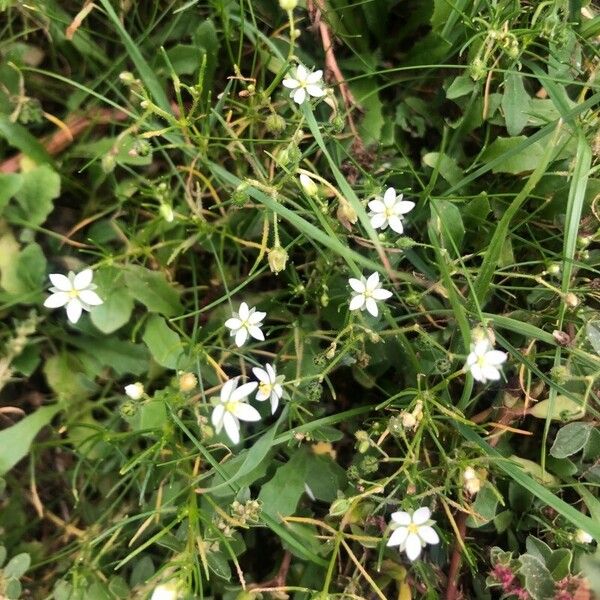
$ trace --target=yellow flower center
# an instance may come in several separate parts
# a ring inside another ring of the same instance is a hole
[[[73,298],[77,298],[79,295],[79,291],[75,289],[71,289],[68,293],[69,297]]]
[[[392,207],[386,207],[384,213],[387,219],[388,217],[388,219],[395,215],[394,210],[394,208]]]
[[[225,405],[225,410],[228,412],[233,412],[234,409],[237,404],[237,402],[233,401],[228,401]]]
[[[413,523],[409,524],[407,528],[410,534],[418,534],[418,529],[419,529],[418,525],[417,525]]]
[[[260,392],[266,395],[270,395],[273,386],[269,383],[261,382],[258,388]]]
[[[483,368],[486,364],[485,354],[477,358],[477,364],[478,366]]]

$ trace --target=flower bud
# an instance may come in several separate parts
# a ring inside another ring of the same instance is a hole
[[[349,509],[352,502],[348,499],[343,497],[335,500],[331,505],[328,513],[332,516],[341,516],[345,514]]]
[[[190,392],[196,388],[198,382],[197,378],[195,374],[190,372],[180,372],[178,382],[180,391],[185,393]]]
[[[349,202],[344,199],[340,199],[337,211],[337,217],[340,222],[347,230],[351,230],[351,226],[356,223],[358,218],[355,209],[351,206]]]
[[[160,204],[159,210],[160,214],[164,219],[167,223],[169,223],[173,222],[174,218],[174,213],[173,209],[170,205],[166,204]]]
[[[124,390],[126,395],[133,400],[137,400],[141,399],[144,394],[144,385],[140,382],[136,382],[125,386]]]
[[[279,0],[280,7],[284,10],[287,11],[291,11],[296,8],[297,4],[298,4],[297,0]]]
[[[177,582],[170,582],[168,583],[159,585],[155,588],[153,592],[150,600],[176,600],[181,597],[179,591],[180,589],[180,584]]]
[[[133,74],[132,73],[127,71],[124,71],[119,74],[119,78],[122,83],[126,85],[130,85],[134,83],[135,82],[135,78]]]
[[[472,467],[467,467],[463,473],[463,487],[466,493],[473,496],[479,492],[481,488],[482,482],[477,473]]]
[[[268,252],[268,261],[270,269],[273,273],[277,274],[285,269],[288,258],[288,254],[286,250],[278,244]]]
[[[589,544],[593,542],[594,538],[587,532],[581,529],[578,529],[575,534],[575,539],[578,543],[585,544]]]
[[[308,196],[313,197],[317,196],[318,192],[318,186],[310,177],[303,173],[302,172],[299,176],[300,183],[305,192]]]
[[[284,118],[277,114],[270,114],[266,119],[265,123],[267,130],[271,133],[276,134],[280,133],[285,130],[286,126],[286,122]]]
[[[108,153],[103,156],[101,160],[101,165],[102,171],[106,174],[111,173],[115,168],[117,163],[115,157],[112,153]]]
[[[579,304],[579,299],[574,293],[570,292],[565,295],[564,299],[566,304],[571,308],[576,308]]]

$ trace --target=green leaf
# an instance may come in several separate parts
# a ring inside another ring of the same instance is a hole
[[[115,290],[113,293],[105,294],[98,292],[101,298],[103,298],[103,304],[95,307],[90,313],[90,317],[92,322],[102,333],[109,334],[117,330],[129,322],[134,304],[133,300],[124,288],[120,290]]]
[[[328,456],[311,453],[307,457],[307,466],[306,483],[315,497],[320,500],[327,502],[332,502],[337,496],[337,492],[345,488],[347,481],[346,472],[334,461]]]
[[[382,111],[383,107],[382,103],[379,97],[377,88],[373,86],[371,81],[365,80],[356,80],[351,86],[351,90],[357,102],[363,108],[364,114],[359,125],[359,133],[364,142],[368,144],[378,142],[381,137],[381,133],[384,123],[384,119]]]
[[[259,494],[259,500],[261,501],[264,513],[274,518],[284,517],[293,514],[301,497],[305,492],[305,486],[308,468],[308,449],[302,448],[293,454],[289,461],[278,468],[272,479],[263,485]]]
[[[30,447],[34,439],[41,429],[48,424],[59,410],[59,405],[40,407],[37,411],[27,416],[16,424],[4,430],[0,431],[0,447],[2,450],[0,453],[0,475],[4,475],[23,458],[29,453]]]
[[[436,152],[432,152],[425,154],[422,158],[422,163],[433,169],[437,169],[439,173],[446,181],[452,185],[457,185],[462,176],[462,171],[454,159],[445,154]]]
[[[541,140],[534,143],[523,149],[520,148],[521,144],[528,139],[526,136],[518,136],[509,138],[497,137],[485,150],[481,156],[481,161],[486,164],[499,159],[501,160],[492,168],[492,173],[502,173],[517,174],[534,170],[541,160],[548,145],[548,140]]]
[[[183,350],[180,338],[176,332],[169,328],[165,319],[157,315],[152,315],[146,325],[145,331],[142,339],[150,351],[151,355],[158,364],[166,368],[172,369],[176,369]]]
[[[151,271],[145,268],[137,266],[130,266],[124,275],[126,284],[132,296],[147,307],[148,311],[159,313],[169,317],[177,315],[183,312],[183,308],[179,299],[179,294],[169,283],[161,272]]]
[[[43,146],[29,133],[27,129],[18,123],[14,123],[5,115],[0,115],[0,136],[6,139],[9,145],[17,148],[37,164],[52,163],[52,159]]]
[[[129,419],[132,428],[137,431],[144,430],[151,430],[162,429],[167,421],[167,414],[165,404],[162,400],[150,400],[140,405],[139,409],[134,416]]]
[[[483,526],[495,517],[497,511],[498,501],[498,497],[490,483],[485,483],[477,495],[473,503],[472,508],[476,515],[469,516],[467,520],[467,526],[476,528]]]
[[[431,200],[431,217],[434,227],[442,238],[443,246],[453,255],[461,250],[465,233],[465,229],[459,208],[454,204],[446,200],[440,199]]]
[[[504,80],[504,91],[502,99],[502,108],[504,113],[507,130],[510,136],[515,136],[519,135],[528,122],[528,115],[530,98],[525,89],[523,82],[523,77],[520,73],[514,72],[506,72]]]
[[[570,423],[561,428],[558,432],[554,442],[550,450],[550,454],[556,458],[565,458],[579,452],[586,444],[590,437],[593,427],[592,423]]]
[[[41,247],[36,243],[31,243],[24,247],[19,254],[16,266],[16,274],[25,292],[40,291],[45,279],[47,262]]]
[[[148,370],[148,354],[145,348],[140,344],[136,344],[131,342],[110,337],[102,338],[82,338],[72,342],[81,347],[93,358],[100,362],[103,367],[106,366],[110,367],[119,375],[130,374],[140,375]]]
[[[591,321],[586,324],[586,336],[588,340],[592,346],[595,352],[600,355],[600,321]]]
[[[21,174],[0,174],[0,215],[10,199],[17,193],[21,186],[23,181]]]
[[[29,568],[31,563],[30,555],[26,553],[21,553],[14,556],[6,565],[2,570],[5,576],[8,577],[21,578]]]
[[[446,91],[446,97],[451,100],[463,96],[472,92],[476,85],[472,78],[468,75],[464,74],[456,77]]]
[[[540,559],[528,554],[524,554],[519,557],[520,564],[519,573],[525,577],[525,587],[534,600],[548,600],[554,597],[554,582],[550,573]]]
[[[7,207],[5,212],[8,219],[25,225],[38,226],[44,223],[53,208],[53,200],[60,195],[60,176],[50,167],[46,165],[28,171],[22,175],[22,184],[15,195],[17,205]]]
[[[581,419],[585,414],[581,404],[566,396],[558,395],[552,401],[548,398],[537,403],[530,409],[529,414],[537,418],[546,419],[549,415],[549,419],[565,422]]]
[[[94,383],[84,374],[82,365],[77,356],[73,353],[62,353],[46,359],[43,370],[49,386],[54,391],[58,398],[66,400],[80,400],[90,395],[95,391],[96,387]]]

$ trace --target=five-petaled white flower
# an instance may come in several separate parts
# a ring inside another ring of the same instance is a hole
[[[499,380],[501,375],[500,367],[507,359],[507,354],[503,352],[495,350],[488,339],[481,339],[471,346],[471,353],[468,355],[465,367],[478,382],[486,383],[490,380]]]
[[[266,317],[266,312],[256,311],[256,308],[249,308],[246,302],[242,302],[237,313],[234,312],[232,317],[225,322],[225,326],[231,330],[230,335],[235,336],[235,343],[240,348],[246,341],[249,335],[257,340],[264,341],[265,337],[261,329],[263,319]]]
[[[226,381],[221,389],[219,402],[215,407],[211,417],[211,421],[218,434],[224,426],[227,435],[234,444],[239,443],[240,437],[239,433],[240,425],[240,420],[244,421],[253,422],[259,421],[261,417],[259,413],[256,409],[246,402],[246,398],[257,388],[258,382],[249,382],[238,387],[239,376]]]
[[[311,73],[303,64],[298,64],[294,71],[293,75],[284,79],[282,83],[287,88],[292,90],[290,95],[294,102],[300,105],[306,100],[307,96],[320,97],[325,95],[322,85],[323,70],[318,70]]]
[[[387,547],[394,546],[399,546],[400,551],[405,551],[409,560],[414,561],[420,554],[422,549],[428,544],[434,545],[439,543],[440,540],[438,535],[431,525],[436,522],[430,519],[432,513],[428,507],[421,507],[411,514],[401,511],[392,514],[390,526],[394,529],[387,543]]]
[[[255,367],[252,370],[259,383],[256,398],[257,401],[264,401],[270,399],[272,414],[276,412],[279,402],[283,395],[283,387],[281,385],[285,378],[284,376],[277,376],[276,370],[271,364],[267,363],[264,369]]]
[[[130,398],[134,400],[138,400],[142,398],[144,394],[145,390],[144,389],[144,385],[140,382],[135,382],[135,383],[127,385],[124,388],[125,394]]]
[[[54,287],[49,287],[52,294],[44,301],[44,306],[48,308],[58,308],[66,305],[66,310],[67,316],[70,322],[75,324],[79,319],[83,310],[90,311],[93,306],[101,305],[103,301],[94,290],[98,287],[92,283],[93,275],[92,269],[86,269],[76,274],[69,272],[67,276],[60,274],[50,274],[49,278]]]
[[[371,211],[369,215],[371,222],[372,228],[385,230],[389,224],[392,230],[401,235],[404,231],[402,221],[403,215],[411,211],[415,206],[415,202],[403,200],[403,194],[397,195],[394,187],[389,187],[384,194],[383,198],[377,198],[369,202],[368,206]]]
[[[363,275],[360,280],[355,278],[350,278],[349,283],[355,293],[350,302],[349,310],[353,311],[366,309],[374,317],[378,317],[378,309],[377,302],[385,300],[392,296],[392,292],[381,288],[381,284],[379,280],[379,274],[375,272],[370,275],[367,280]]]

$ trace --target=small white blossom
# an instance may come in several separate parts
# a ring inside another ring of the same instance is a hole
[[[167,584],[162,584],[156,587],[153,592],[150,600],[176,600],[180,598],[179,587],[180,589],[179,583],[165,583]]]
[[[232,317],[225,322],[225,326],[231,330],[230,335],[235,336],[235,342],[238,347],[243,346],[249,335],[257,340],[264,341],[265,337],[261,329],[263,319],[266,317],[266,312],[256,311],[256,308],[249,308],[246,302],[242,302],[237,313],[234,312]]]
[[[215,428],[217,435],[224,427],[227,435],[234,444],[239,443],[240,437],[239,433],[240,427],[240,421],[254,422],[259,421],[261,417],[257,410],[246,402],[246,398],[257,388],[258,382],[252,382],[241,385],[238,389],[239,376],[225,382],[221,390],[219,403],[215,406],[210,420]]]
[[[507,354],[503,352],[495,350],[488,339],[481,339],[471,346],[471,353],[468,355],[465,368],[469,370],[474,379],[480,382],[485,383],[490,380],[499,380],[501,375],[500,367],[507,359]]]
[[[308,196],[313,197],[318,194],[318,187],[316,183],[307,175],[302,172],[299,176],[299,180],[301,185],[305,192]]]
[[[349,284],[355,293],[351,299],[349,309],[352,311],[365,309],[374,317],[378,317],[378,309],[377,302],[385,300],[392,296],[392,292],[381,288],[381,284],[379,280],[379,274],[375,272],[370,275],[367,280],[363,275],[360,280],[355,278],[349,278]]]
[[[392,186],[385,191],[383,198],[377,198],[369,202],[368,206],[371,211],[369,215],[373,229],[385,230],[389,225],[392,230],[401,235],[404,230],[402,221],[403,215],[411,211],[415,206],[415,202],[403,200],[403,194],[396,195],[395,189]]]
[[[140,382],[135,382],[124,387],[125,394],[130,398],[134,400],[140,400],[144,394],[144,385]]]
[[[48,308],[58,308],[66,305],[66,310],[67,316],[70,322],[75,324],[79,319],[83,310],[90,311],[93,306],[101,305],[103,301],[94,290],[98,287],[92,283],[93,273],[92,269],[86,269],[76,274],[69,272],[67,276],[60,274],[50,274],[49,278],[54,287],[49,287],[52,294],[44,301],[44,306]]]
[[[257,401],[264,401],[270,399],[272,414],[276,412],[279,402],[283,395],[283,390],[282,383],[286,377],[277,375],[276,370],[271,364],[267,363],[264,369],[260,368],[253,368],[252,370],[259,383],[256,398]]]
[[[482,486],[482,482],[477,472],[470,466],[464,469],[463,476],[463,485],[465,490],[469,495],[473,496],[479,492]]]
[[[431,515],[430,509],[426,507],[421,507],[411,514],[403,511],[396,512],[391,515],[391,521],[390,526],[394,529],[387,543],[388,547],[395,546],[399,546],[400,551],[405,551],[409,560],[414,561],[420,554],[422,549],[428,544],[434,545],[439,543],[440,539],[437,533],[431,525],[436,522],[430,519]]]
[[[582,544],[591,544],[594,540],[594,538],[587,532],[579,528],[576,532],[575,537],[576,541]]]
[[[323,70],[318,70],[311,73],[303,64],[298,64],[294,71],[293,75],[284,79],[282,83],[287,88],[292,90],[290,95],[294,102],[300,105],[306,100],[307,96],[320,97],[325,95],[322,82]]]

